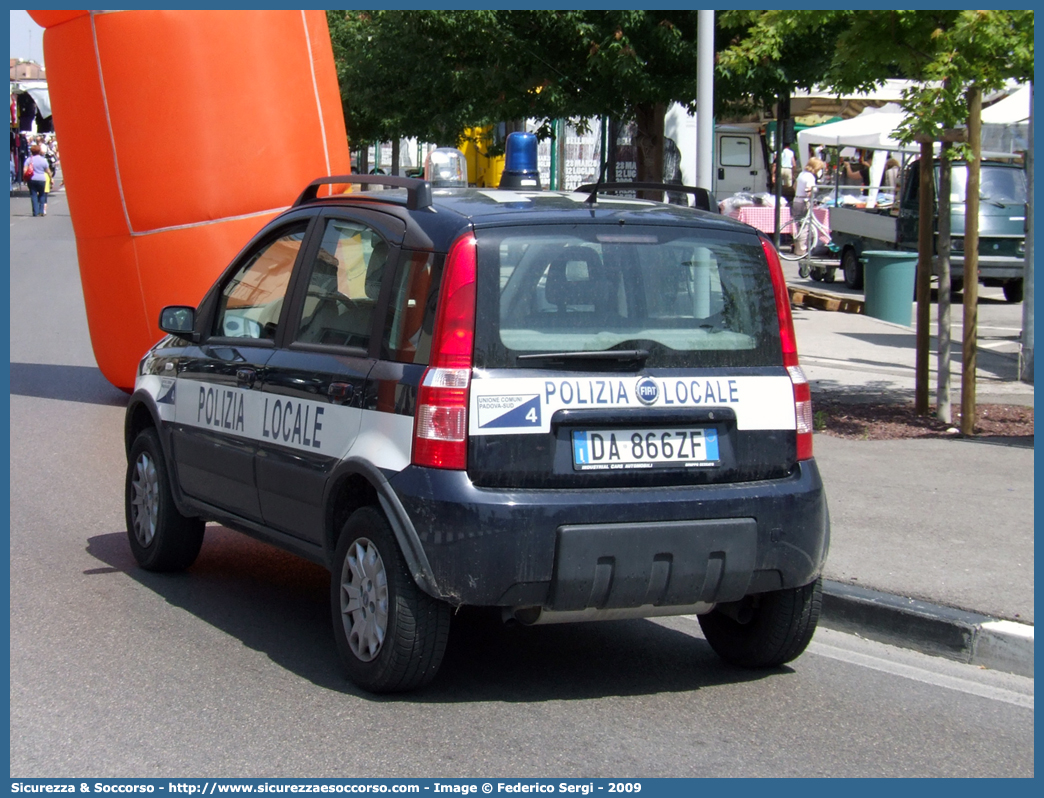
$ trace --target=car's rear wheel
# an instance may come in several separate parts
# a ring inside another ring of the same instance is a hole
[[[822,596],[821,578],[801,588],[782,590],[751,596],[727,608],[717,608],[711,613],[699,616],[699,622],[707,640],[718,655],[731,664],[747,668],[765,668],[779,666],[796,658],[804,651],[814,634],[820,613]]]
[[[849,247],[842,252],[841,265],[845,283],[850,288],[856,290],[861,289],[864,283],[863,274],[863,267],[854,249]]]
[[[1005,282],[1002,287],[1006,301],[1010,303],[1015,303],[1023,301],[1024,295],[1024,284],[1022,279],[1016,279]]]
[[[436,675],[447,645],[451,613],[449,605],[426,594],[418,588],[407,568],[389,524],[380,511],[373,507],[364,507],[354,512],[346,522],[337,546],[331,577],[331,606],[335,641],[349,678],[363,689],[376,693],[408,691],[427,684]]]
[[[174,502],[160,443],[155,429],[150,427],[139,433],[131,447],[125,486],[125,508],[129,542],[133,555],[141,567],[153,571],[177,571],[189,567],[197,558],[204,538],[205,524],[202,519],[186,517],[179,512]]]

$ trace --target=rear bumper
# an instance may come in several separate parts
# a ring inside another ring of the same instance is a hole
[[[748,594],[808,584],[820,574],[829,542],[829,517],[824,490],[815,461],[805,461],[787,478],[720,485],[604,490],[493,490],[475,487],[464,472],[409,467],[389,480],[389,485],[413,526],[428,563],[437,596],[455,605],[536,606],[565,611],[597,607],[679,606],[737,600]]]

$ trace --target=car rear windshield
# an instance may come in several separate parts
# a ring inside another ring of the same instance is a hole
[[[579,224],[573,225],[487,229],[478,231],[478,296],[475,365],[481,368],[614,368],[666,368],[751,367],[779,365],[782,361],[778,322],[770,275],[760,243],[754,236],[676,226]],[[544,357],[565,352],[564,358]],[[590,352],[608,354],[585,357]]]

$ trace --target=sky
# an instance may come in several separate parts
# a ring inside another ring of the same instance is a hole
[[[33,21],[25,10],[10,10],[10,40],[11,44],[10,57],[36,61],[37,63],[44,64],[42,36],[44,30]]]

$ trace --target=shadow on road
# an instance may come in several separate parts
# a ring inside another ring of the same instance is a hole
[[[127,406],[128,395],[108,383],[97,367],[19,363],[11,362],[10,367],[10,394],[15,395],[114,406]]]
[[[330,628],[328,572],[321,567],[216,525],[209,525],[200,557],[190,570],[180,574],[154,574],[136,566],[123,532],[90,537],[86,551],[105,565],[84,572],[103,579],[122,572],[166,600],[265,655],[278,665],[323,688],[376,702],[449,703],[482,701],[533,702],[683,692],[721,684],[741,683],[792,671],[788,668],[758,672],[736,670],[723,664],[705,641],[649,621],[639,620],[536,627],[504,626],[494,611],[467,608],[455,614],[445,659],[435,681],[422,691],[398,696],[373,696],[358,689],[343,677]]]

